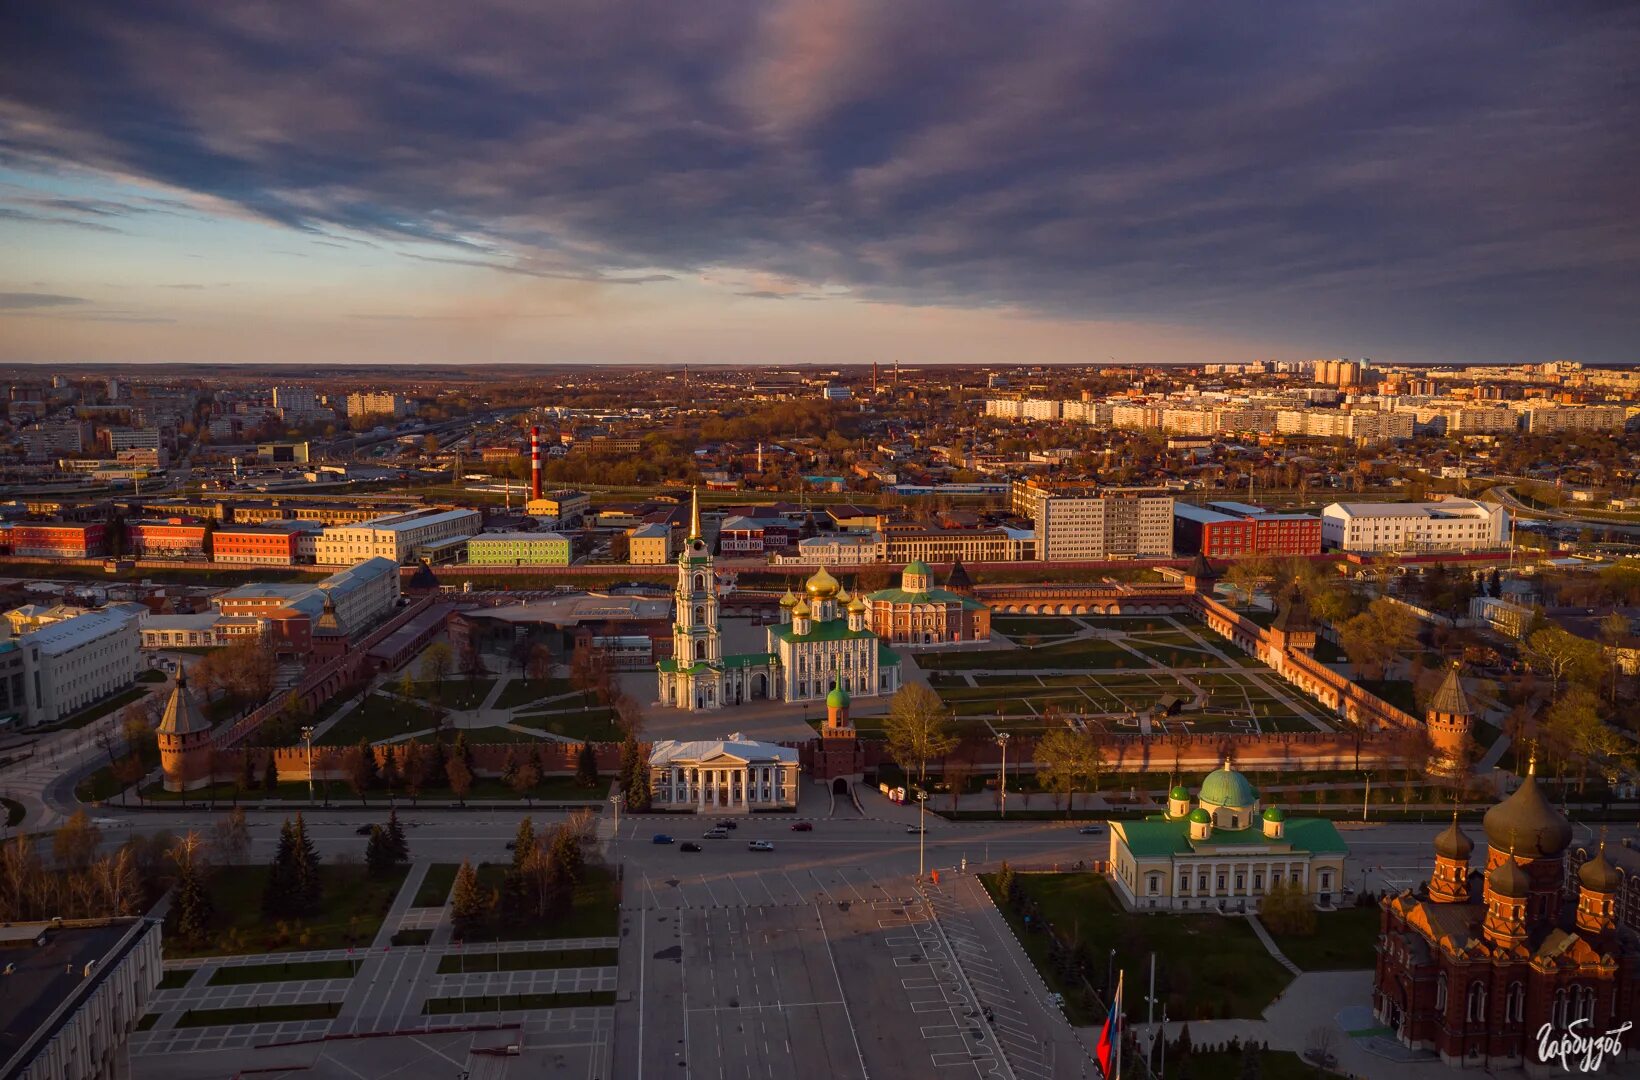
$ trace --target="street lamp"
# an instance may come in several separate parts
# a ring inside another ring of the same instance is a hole
[[[1000,793],[1000,816],[1005,819],[1006,813],[1006,773],[1007,747],[1010,736],[1006,731],[998,734],[996,741],[1001,748],[1002,753],[1000,779],[999,787]]]
[[[307,778],[309,790],[309,798],[310,804],[314,802],[314,783],[313,770],[312,739],[314,732],[314,726],[303,726],[301,730],[301,735],[306,747],[307,767]]]
[[[1365,778],[1362,819],[1365,823],[1368,819],[1368,806],[1370,799],[1371,773],[1367,771],[1362,771]]]
[[[918,878],[920,882],[924,875],[925,818],[927,791],[919,789],[916,794],[919,806],[919,824],[918,828],[919,840],[919,871]]]

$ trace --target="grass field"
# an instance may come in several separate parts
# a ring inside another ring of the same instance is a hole
[[[1315,934],[1305,936],[1271,934],[1282,953],[1304,970],[1357,970],[1374,968],[1376,961],[1375,946],[1380,927],[1380,910],[1375,906],[1317,913]]]
[[[616,964],[617,950],[613,948],[567,950],[534,950],[518,952],[445,955],[441,959],[436,973],[445,974],[469,972],[492,972],[584,967],[608,967]]]
[[[315,745],[344,746],[356,745],[362,737],[372,743],[430,729],[435,726],[435,715],[425,705],[380,693],[371,693],[316,741]]]
[[[370,944],[405,876],[405,867],[384,879],[370,878],[362,865],[323,864],[320,868],[323,892],[320,910],[312,917],[299,920],[270,920],[262,913],[262,898],[269,870],[267,865],[220,867],[208,886],[214,911],[212,943],[200,948],[190,948],[168,932],[163,945],[168,958],[242,954],[250,952],[333,949]]]
[[[997,616],[992,621],[993,631],[1015,639],[1033,635],[1046,639],[1073,635],[1084,630],[1085,626],[1074,618],[1058,616]]]
[[[324,1019],[336,1018],[341,1008],[342,1002],[254,1006],[206,1010],[188,1010],[177,1020],[175,1026],[179,1028]]]
[[[500,708],[514,708],[527,704],[540,698],[569,693],[573,688],[567,679],[513,679],[506,685],[498,696],[495,707]]]
[[[85,708],[57,722],[31,729],[31,733],[44,733],[66,729],[79,729],[147,696],[151,689],[148,685],[130,688]]]
[[[182,988],[188,984],[196,972],[190,968],[189,970],[182,970],[168,971],[163,974],[157,988],[162,990]]]
[[[590,709],[536,713],[514,712],[513,723],[519,726],[546,731],[569,738],[593,742],[622,740],[625,734],[615,721],[616,714],[612,708],[597,706]]]
[[[238,985],[286,981],[344,979],[354,978],[359,961],[339,960],[226,966],[218,968],[213,974],[207,985],[213,986]]]
[[[584,880],[577,886],[571,912],[567,916],[549,924],[533,920],[511,926],[495,918],[467,933],[466,941],[501,941],[615,936],[618,932],[618,911],[615,900],[615,885],[613,871],[601,865],[587,865]],[[486,890],[500,890],[508,867],[505,863],[486,863],[477,868],[480,887]]]
[[[498,1011],[539,1010],[608,1005],[615,1004],[615,991],[585,991],[551,994],[530,994],[428,999],[422,1012],[427,1015],[436,1015]]]
[[[438,863],[430,866],[412,901],[412,907],[436,907],[444,904],[450,893],[459,864],[451,863]]]
[[[1168,1002],[1170,1016],[1182,1019],[1256,1018],[1292,978],[1267,952],[1245,920],[1214,915],[1136,915],[1123,910],[1103,878],[1089,873],[1068,874],[1020,874],[1017,879],[1028,896],[1038,904],[1040,916],[1067,938],[1084,942],[1096,958],[1115,950],[1117,964],[1135,978],[1151,952],[1156,953],[1158,990]],[[981,877],[1043,976],[1071,1002],[1080,988],[1061,984],[1048,959],[1047,934],[1027,931],[1020,915],[996,895],[995,874]]]
[[[1243,1054],[1228,1052],[1217,1053],[1192,1052],[1184,1062],[1176,1064],[1172,1056],[1167,1059],[1167,1074],[1173,1080],[1223,1080],[1243,1076]],[[1295,1053],[1280,1051],[1264,1051],[1259,1054],[1259,1080],[1319,1080],[1339,1075],[1308,1063]]]

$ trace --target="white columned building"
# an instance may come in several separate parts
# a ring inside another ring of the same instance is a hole
[[[689,741],[664,740],[654,744],[650,762],[653,808],[712,813],[747,813],[763,810],[796,809],[799,760],[796,748],[743,739],[737,734],[722,739]]]

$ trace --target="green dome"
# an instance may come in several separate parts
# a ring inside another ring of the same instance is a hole
[[[826,706],[830,709],[846,708],[850,701],[849,695],[839,686],[834,686],[826,697]]]
[[[1251,807],[1258,799],[1258,792],[1243,775],[1227,766],[1209,773],[1200,788],[1199,799],[1202,803],[1238,808]]]
[[[920,560],[913,560],[905,566],[903,573],[908,574],[918,574],[926,576],[932,576],[931,568],[924,562]]]
[[[1284,812],[1278,807],[1269,807],[1262,814],[1263,820],[1273,822],[1283,822],[1285,818]]]
[[[1177,785],[1169,792],[1169,798],[1173,800],[1184,800],[1186,801],[1190,798],[1188,790],[1182,785]]]
[[[1190,813],[1188,820],[1193,823],[1204,824],[1211,824],[1211,816],[1205,809],[1198,807]]]

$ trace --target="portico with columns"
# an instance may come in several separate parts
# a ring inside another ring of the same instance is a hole
[[[749,740],[732,735],[721,740],[661,741],[653,746],[650,764],[653,808],[723,814],[795,809],[797,803],[798,753],[795,748]]]

